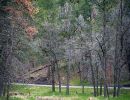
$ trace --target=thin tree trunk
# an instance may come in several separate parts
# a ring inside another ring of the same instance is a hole
[[[10,82],[8,82],[7,85],[7,93],[6,100],[9,100],[10,94],[9,96],[10,86]]]
[[[96,93],[97,91],[97,97],[99,95],[98,92],[98,85],[99,85],[98,83],[99,79],[98,78],[99,74],[98,76],[99,71],[98,73],[99,70],[97,65],[96,68],[96,70],[97,74],[96,72],[97,76],[96,74],[97,78],[96,77],[97,82],[96,80],[97,84],[96,82],[97,88],[96,86],[97,90]]]
[[[124,58],[122,56],[123,52],[122,54],[123,48],[123,40],[124,42],[122,34],[124,34],[123,31],[123,26],[122,28],[123,24],[122,26],[123,18],[123,0],[120,0],[120,46],[121,44],[120,51],[120,58]],[[120,78],[121,74],[120,76],[121,70],[121,65],[117,66],[120,67],[118,69],[118,73],[117,84],[118,88],[117,86],[117,96],[119,96],[120,92]]]
[[[84,94],[84,84],[82,84],[82,94]]]
[[[115,95],[119,96],[120,92],[120,72],[121,72],[119,68],[118,72],[118,76],[117,85],[117,94]]]
[[[0,81],[0,96],[2,96],[3,92],[3,86],[4,86],[2,81]]]
[[[55,69],[55,65],[53,61],[51,68],[52,76],[52,92],[55,92],[55,75],[54,73]]]
[[[103,0],[104,7],[103,8],[103,44],[104,42],[103,49],[103,60],[104,74],[104,97],[108,97],[107,96],[109,97],[108,89],[107,82],[107,72],[106,74],[107,70],[106,72],[107,65],[106,62],[107,64],[106,59],[107,59],[106,56],[106,52],[107,54],[105,43],[106,45],[106,0]]]
[[[100,97],[102,94],[102,83],[103,79],[101,77],[100,82]]]
[[[70,71],[69,67],[70,69],[70,61],[67,67],[67,83],[66,90],[66,94],[69,95],[69,86],[70,78],[70,74],[69,69]]]
[[[80,84],[82,87],[82,94],[84,94],[84,82],[82,81],[84,81],[82,77],[84,77],[82,75],[81,66],[80,68],[81,64],[79,61],[78,68],[79,72],[78,70],[80,79]]]
[[[114,68],[114,76],[113,74],[114,78],[114,84],[113,97],[117,96],[116,95],[117,87],[116,88],[117,82],[117,68],[118,64],[117,57],[118,59],[117,54],[117,42],[118,38],[117,40],[118,34],[116,32],[116,39],[115,52],[115,58],[113,59],[115,59],[114,63],[115,61]]]
[[[115,54],[115,58],[116,62],[115,63],[114,76],[115,80],[114,78],[114,88],[113,97],[118,96],[119,96],[120,92],[120,80],[121,66],[119,63],[121,62],[121,59],[119,58],[122,58],[123,44],[123,33],[124,35],[122,26],[123,14],[123,0],[120,0],[120,20],[119,18],[120,22],[120,26],[119,31],[120,29],[120,34],[116,34],[116,43]],[[117,46],[120,45],[120,47]],[[118,50],[119,48],[119,52]]]
[[[79,61],[78,68],[79,75],[80,81],[80,86],[82,84],[82,80],[81,71],[80,65],[81,65]]]
[[[6,82],[3,87],[3,96],[6,96],[7,87]]]
[[[114,74],[114,85],[113,96],[114,98],[116,95],[116,78]],[[115,72],[114,71],[114,73],[115,73]]]
[[[58,62],[56,60],[56,65],[58,78],[59,86],[59,93],[61,93],[61,79],[59,70],[58,66]]]
[[[93,86],[94,96],[96,96],[96,87],[95,82],[94,69],[92,64],[92,60],[91,56],[92,58],[91,51],[89,51],[89,58],[90,62],[89,60],[91,69],[92,78],[92,82]],[[93,45],[93,35],[92,37],[93,33],[92,35],[93,31],[92,18],[93,20],[92,15],[92,7],[90,10],[91,13],[90,18],[90,26],[91,24],[90,28],[91,40],[92,43],[91,46]],[[91,4],[90,8],[92,6]]]
[[[54,60],[54,64],[56,67],[58,79],[59,87],[59,93],[61,93],[61,82],[60,73],[58,65],[58,61],[55,53],[53,53],[55,52],[51,50],[52,55]]]
[[[69,95],[69,85],[71,85],[69,84],[70,83],[70,66],[71,66],[70,61],[71,61],[70,56],[71,56],[71,51],[70,51],[70,47],[69,47],[69,50],[68,50],[68,65],[67,65],[67,85],[66,85],[66,94]],[[70,45],[69,45],[70,46]]]
[[[92,63],[91,52],[90,53],[90,64],[91,68],[92,80],[94,92],[94,96],[96,96],[96,89],[95,82],[94,69]]]

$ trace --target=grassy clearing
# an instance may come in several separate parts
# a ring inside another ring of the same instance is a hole
[[[62,93],[60,95],[57,91],[58,91],[58,87],[57,89],[56,87],[56,92],[52,93],[51,90],[51,88],[45,87],[30,86],[19,86],[15,85],[17,86],[13,86],[11,90],[12,93],[16,93],[24,95],[25,99],[30,100],[35,100],[36,97],[41,96],[49,96],[58,97],[56,96],[60,97],[64,97],[66,100],[70,100],[68,99],[71,98],[75,97],[76,99],[77,100],[86,100],[86,98],[92,95],[92,89],[85,89],[85,93],[87,94],[81,94],[81,89],[73,89],[75,88],[70,89],[70,95],[68,96],[66,96],[65,88],[62,89]]]
[[[47,98],[53,98],[55,100],[89,100],[87,99],[93,96],[92,93],[93,95],[93,90],[91,89],[86,88],[85,90],[85,94],[82,94],[82,90],[78,88],[71,88],[70,91],[70,95],[68,96],[66,95],[65,88],[62,89],[62,93],[60,95],[57,91],[58,91],[58,87],[57,89],[56,87],[56,92],[52,93],[51,90],[51,88],[47,87],[31,86],[26,86],[18,85],[14,85],[16,86],[12,86],[11,89],[10,93],[11,97],[10,95],[10,100],[37,100],[35,99],[39,97],[44,98],[42,97],[46,98],[49,97]],[[130,90],[121,90],[121,94],[120,97],[116,98],[113,98],[111,95],[109,99],[107,98],[105,98],[101,96],[102,97],[97,97],[94,99],[91,100],[130,100]],[[5,98],[4,99],[2,96],[0,100],[5,100]],[[63,98],[61,99],[58,98]],[[46,100],[48,99],[43,99]],[[49,99],[51,100],[53,99]]]
[[[81,85],[80,80],[78,76],[74,76],[70,81],[70,84],[73,85],[80,86]],[[85,80],[86,81],[82,81],[82,83],[85,85],[83,86],[87,86],[91,84],[89,82]]]

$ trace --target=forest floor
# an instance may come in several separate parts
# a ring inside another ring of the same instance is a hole
[[[62,92],[60,95],[58,92],[58,88],[56,88],[56,92],[51,92],[51,87],[40,86],[24,85],[13,85],[12,87],[11,85],[10,94],[10,99],[8,100],[130,100],[130,89],[121,89],[121,95],[119,97],[113,98],[111,95],[109,99],[107,98],[102,97],[104,96],[99,96],[95,98],[93,96],[93,89],[91,88],[85,88],[84,94],[82,94],[82,89],[80,88],[70,88],[70,94],[68,97],[66,94],[65,88],[62,88]],[[109,90],[110,94],[112,94],[112,89]],[[5,99],[1,97],[0,100],[7,100]]]

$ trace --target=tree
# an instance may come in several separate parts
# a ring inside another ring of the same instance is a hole
[[[2,72],[0,74],[1,74],[0,77],[2,81],[0,83],[0,87],[1,87],[0,91],[0,95],[2,95],[3,93],[4,97],[6,93],[7,95],[7,100],[9,100],[9,94],[10,84],[12,80],[11,78],[12,76],[12,69],[11,71],[12,63],[12,58],[14,55],[14,49],[17,49],[14,47],[18,45],[17,44],[15,40],[18,40],[15,38],[18,34],[14,33],[17,31],[18,31],[16,27],[20,24],[20,26],[24,27],[25,29],[26,25],[20,22],[23,22],[21,21],[23,16],[22,15],[24,11],[25,13],[27,9],[27,12],[31,17],[34,13],[34,7],[32,6],[30,1],[21,1],[17,0],[13,2],[9,0],[1,0],[0,3],[0,14],[2,15],[1,18],[1,24],[2,22],[4,26],[0,26],[1,32],[0,30],[1,35],[0,42],[1,40],[0,49],[0,60],[1,66],[0,68]],[[19,10],[13,5],[16,4],[25,6],[25,9],[24,7]],[[27,24],[29,25],[28,22]]]

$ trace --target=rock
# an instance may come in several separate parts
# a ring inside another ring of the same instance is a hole
[[[88,100],[97,100],[93,97],[89,97]]]
[[[63,100],[65,99],[59,98],[51,97],[45,96],[47,97],[36,97],[36,100]]]
[[[38,98],[37,96],[35,100],[79,100],[78,97],[60,97],[50,96],[46,96],[42,97],[38,96]]]

